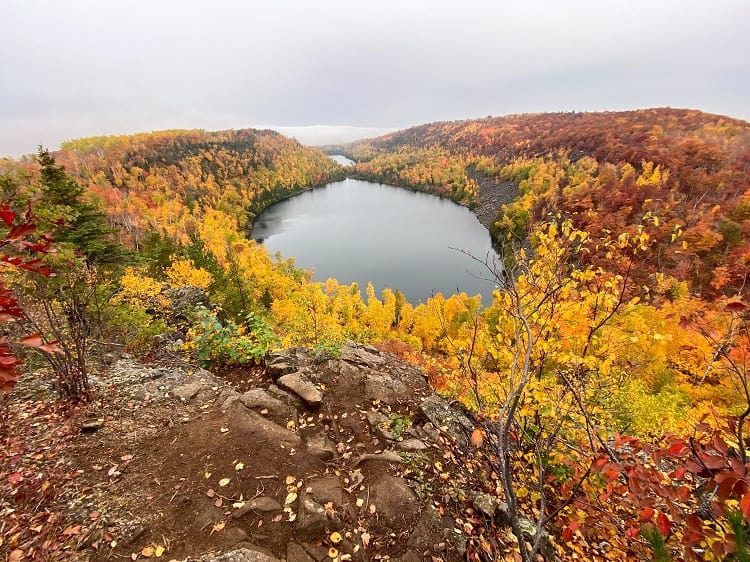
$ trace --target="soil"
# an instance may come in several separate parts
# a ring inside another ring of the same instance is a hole
[[[355,347],[347,361],[301,350],[277,358],[270,368],[236,368],[213,375],[177,355],[165,351],[146,365],[126,356],[93,381],[94,399],[84,404],[54,402],[39,376],[25,381],[10,398],[5,450],[0,467],[1,510],[0,558],[11,560],[120,560],[162,557],[166,560],[191,559],[245,547],[276,559],[305,561],[394,559],[439,561],[461,560],[472,539],[494,524],[473,509],[471,499],[491,481],[477,458],[440,424],[431,424],[420,409],[422,398],[434,396],[420,371],[377,349]],[[292,393],[282,391],[284,373],[297,372],[324,396],[321,404],[309,405]],[[270,407],[247,406],[242,393],[253,388],[256,396],[270,396]]]

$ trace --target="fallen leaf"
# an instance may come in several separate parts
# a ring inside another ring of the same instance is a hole
[[[483,443],[484,439],[484,433],[481,429],[477,428],[478,429],[474,429],[471,435],[471,441],[473,445],[477,448],[481,447]]]
[[[156,548],[154,553],[157,558],[162,556],[166,550],[164,546],[160,545],[159,544]]]
[[[364,499],[360,498],[359,497],[356,501],[357,508],[358,507],[362,507],[364,503]]]
[[[297,493],[295,492],[290,492],[286,497],[285,501],[285,505],[288,505],[293,503],[297,498]]]
[[[217,508],[220,508],[222,505],[222,500],[221,498],[217,498],[214,502],[214,506]]]
[[[296,480],[296,478],[295,477],[290,475],[291,476],[287,476],[285,480],[285,484],[288,485],[293,484]]]
[[[72,535],[79,535],[80,533],[81,525],[70,525],[63,531],[63,535],[69,536]]]
[[[224,433],[229,432],[229,428],[227,427],[221,427],[220,430],[221,433]]]
[[[340,533],[338,532],[334,532],[329,536],[330,540],[333,544],[337,544],[341,542],[342,541],[342,537]]]
[[[211,472],[204,472],[204,477],[205,479],[209,479],[211,475]]]
[[[147,558],[153,557],[154,555],[154,549],[149,546],[142,548],[141,555]]]
[[[335,548],[334,547],[330,547],[328,551],[328,554],[329,558],[334,559],[338,557],[338,550]]]
[[[131,454],[127,454],[122,456],[121,455],[121,460],[124,461],[128,461],[133,459],[134,457],[135,456]]]
[[[273,522],[277,523],[281,521],[283,518],[283,516],[282,515],[278,515],[273,518]]]
[[[215,492],[213,489],[209,489],[206,493],[206,494],[209,498],[213,498],[215,496]]]
[[[218,532],[222,531],[225,527],[226,523],[225,521],[221,521],[219,522],[218,522],[213,525],[211,534],[213,534],[213,532]]]
[[[19,472],[14,472],[10,474],[7,477],[8,482],[12,484],[17,484],[23,481],[23,477],[21,473]]]
[[[243,469],[244,467],[244,463],[240,462],[239,462],[234,466],[235,470],[239,471]]]
[[[20,549],[14,549],[9,555],[8,562],[19,562],[23,559],[24,555],[24,551]]]
[[[230,481],[230,478],[222,478],[218,483],[220,487],[224,487],[228,485]]]
[[[370,504],[369,507],[369,511],[371,514],[375,514],[377,510],[376,505],[374,504]]]

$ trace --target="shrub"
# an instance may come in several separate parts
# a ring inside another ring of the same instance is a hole
[[[259,313],[250,313],[241,327],[229,319],[222,323],[214,312],[208,310],[204,307],[197,307],[194,324],[188,333],[192,340],[190,346],[196,350],[198,362],[205,367],[216,367],[251,364],[262,364],[270,351],[278,344],[278,339],[267,316]]]

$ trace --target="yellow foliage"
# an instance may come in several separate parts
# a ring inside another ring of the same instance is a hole
[[[203,269],[195,267],[193,261],[189,259],[174,259],[169,267],[165,272],[167,279],[171,285],[175,287],[194,286],[207,290],[213,282],[213,277],[209,272]]]

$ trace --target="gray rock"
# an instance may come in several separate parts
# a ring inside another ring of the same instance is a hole
[[[239,399],[241,395],[233,389],[226,389],[221,391],[215,402],[216,406],[223,412],[227,411],[231,405]]]
[[[364,381],[364,397],[366,401],[371,402],[376,400],[391,405],[409,398],[409,390],[405,384],[399,380],[385,373],[371,371],[365,374]]]
[[[471,421],[462,413],[451,408],[448,403],[438,396],[434,395],[422,401],[420,405],[420,411],[424,417],[430,421],[435,427],[439,428],[447,434],[455,439],[461,446],[465,447],[469,445],[468,436],[474,428]]]
[[[409,537],[407,543],[409,548],[420,552],[424,552],[430,550],[434,544],[439,543],[443,540],[443,525],[440,515],[434,507],[428,504],[422,512],[418,521]]]
[[[169,323],[176,324],[187,320],[196,306],[210,307],[210,303],[206,292],[201,288],[197,286],[185,286],[183,287],[166,289],[162,294],[168,298],[170,303],[165,313],[165,320]]]
[[[266,370],[269,375],[275,380],[285,375],[293,373],[297,371],[297,368],[292,364],[288,363],[284,361],[278,361],[278,362],[267,365]]]
[[[245,502],[243,506],[233,510],[232,515],[233,519],[240,519],[251,512],[260,512],[279,511],[283,509],[279,502],[272,498],[264,496],[261,496]]]
[[[317,407],[322,404],[323,394],[309,380],[300,373],[295,373],[286,375],[278,379],[277,383],[280,387],[290,391],[299,396],[309,407]]]
[[[340,360],[371,367],[377,367],[386,363],[386,359],[380,354],[380,352],[370,346],[366,349],[350,342],[343,347]]]
[[[286,558],[287,562],[316,562],[316,559],[312,557],[307,553],[303,547],[295,543],[291,542],[287,544],[286,554]]]
[[[336,453],[335,445],[328,439],[326,435],[321,433],[311,436],[306,443],[309,454],[325,462],[332,460],[335,457]]]
[[[314,479],[307,482],[308,493],[316,502],[322,505],[331,502],[335,507],[339,507],[346,502],[347,496],[337,476],[322,476]]]
[[[194,382],[192,383],[184,384],[171,389],[170,394],[174,397],[182,401],[188,401],[194,397],[202,390],[204,385],[200,382]]]
[[[261,444],[264,443],[274,447],[278,447],[283,444],[295,447],[299,446],[301,442],[301,438],[296,434],[277,424],[263,416],[249,409],[239,402],[235,402],[229,409],[227,413],[230,429],[236,431],[240,432],[249,439]]]
[[[299,537],[307,538],[311,539],[316,538],[323,532],[328,524],[328,518],[324,507],[307,495],[303,495],[299,500],[299,510],[297,520],[297,533]]]
[[[201,557],[198,562],[279,562],[279,560],[270,554],[266,550],[259,547],[254,547],[250,548],[243,548],[231,551],[221,554],[208,554]],[[186,562],[191,561],[188,558]]]
[[[495,497],[485,493],[477,493],[474,498],[473,505],[481,513],[490,518],[494,517],[497,507],[497,502]]]
[[[410,438],[400,442],[395,443],[395,448],[401,451],[408,452],[417,452],[426,450],[428,447],[424,442],[418,439],[414,438]]]
[[[419,513],[420,509],[416,494],[408,485],[405,479],[385,474],[371,487],[371,503],[374,503],[380,518],[385,520],[387,524],[395,526],[411,523]]]
[[[248,540],[248,534],[242,529],[238,527],[231,527],[223,530],[219,536],[219,541],[222,547],[229,548],[236,545],[241,542]]]
[[[239,399],[244,406],[250,409],[260,413],[261,410],[267,410],[270,417],[278,421],[279,420],[287,421],[296,418],[296,411],[294,407],[272,396],[267,392],[259,388],[255,388],[248,391],[241,395]]]

